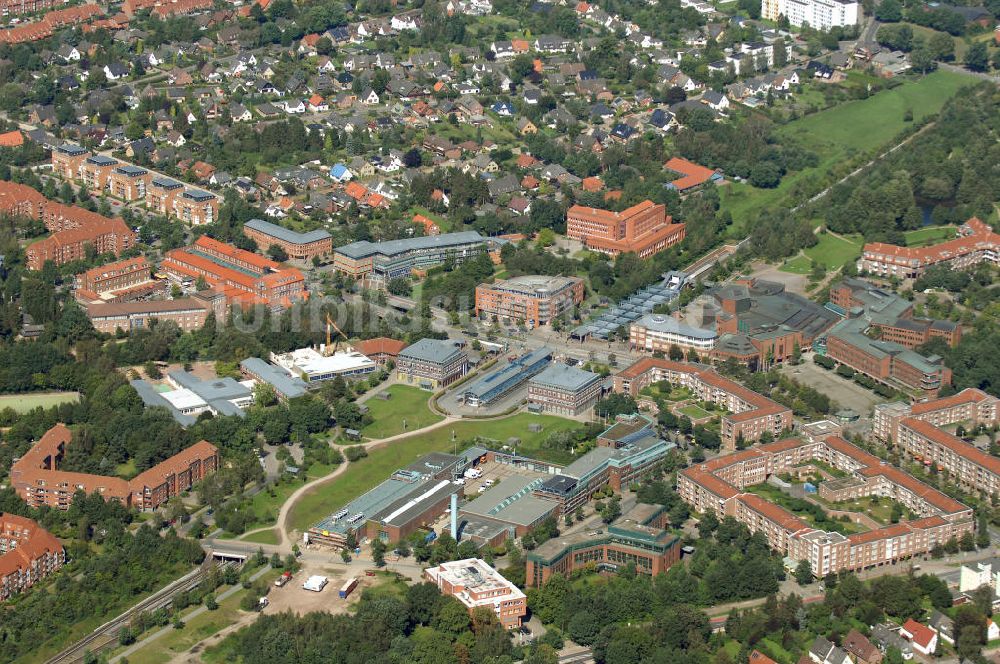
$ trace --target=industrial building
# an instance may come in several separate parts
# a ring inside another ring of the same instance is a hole
[[[398,355],[396,361],[396,374],[399,381],[411,385],[415,384],[426,389],[437,389],[448,385],[464,376],[468,371],[469,363],[467,353],[453,341],[425,338],[403,349]]]
[[[511,475],[461,508],[459,512],[459,531],[463,538],[470,538],[477,543],[497,546],[509,539],[522,536],[551,516],[556,515],[559,505],[554,501],[537,497],[533,493],[544,481],[544,477],[520,475]]]
[[[30,519],[12,514],[0,512],[0,602],[5,601],[14,595],[28,588],[59,569],[65,562],[65,551],[58,539]]]
[[[461,398],[466,405],[474,407],[487,406],[512,392],[548,366],[552,358],[552,351],[542,348],[528,353],[510,362],[504,366],[472,382],[462,389]]]
[[[321,345],[320,350],[307,347],[280,354],[270,354],[270,360],[292,376],[296,376],[309,383],[318,383],[338,377],[352,378],[369,374],[375,371],[377,367],[376,362],[365,355],[350,348],[325,355],[326,347]]]
[[[333,251],[333,268],[357,279],[368,279],[381,285],[396,277],[408,276],[415,270],[422,270],[452,259],[457,264],[476,257],[487,250],[487,239],[475,231],[462,232],[379,242],[360,241],[339,247]]]
[[[591,565],[600,571],[616,572],[631,563],[639,573],[656,576],[680,560],[681,539],[669,531],[666,510],[663,506],[639,503],[607,527],[605,532],[580,532],[551,539],[526,554],[526,585],[539,588],[554,574],[568,575],[575,570]]]
[[[396,542],[431,524],[446,511],[453,495],[460,493],[463,487],[454,480],[469,463],[464,457],[441,453],[433,453],[422,458],[410,466],[396,471],[386,480],[310,528],[307,534],[307,541],[337,548],[346,547],[349,536],[357,540],[379,538],[387,542]]]
[[[259,382],[271,385],[278,399],[283,401],[305,395],[308,389],[308,384],[298,376],[292,376],[284,369],[273,364],[269,364],[260,358],[252,357],[240,362],[241,373],[248,378]]]
[[[600,398],[603,391],[604,379],[598,374],[556,362],[528,380],[528,409],[534,411],[569,416],[578,416],[589,412]]]
[[[329,232],[319,229],[303,233],[299,233],[266,221],[258,219],[252,219],[243,224],[243,234],[255,241],[260,249],[265,251],[275,245],[281,247],[290,258],[301,260],[309,260],[313,258],[324,258],[330,255],[332,251],[332,237]]]
[[[501,625],[510,630],[519,628],[522,620],[527,613],[527,599],[525,594],[515,585],[506,579],[482,559],[466,559],[443,563],[435,567],[425,569],[424,574],[426,579],[437,586],[442,593],[456,598],[466,607],[471,614],[478,608],[489,608],[496,616]]]
[[[581,278],[537,275],[526,275],[477,286],[476,290],[475,313],[477,317],[495,317],[509,319],[533,327],[547,324],[583,301],[584,297],[584,283]]]

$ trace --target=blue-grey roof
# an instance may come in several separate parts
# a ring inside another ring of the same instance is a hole
[[[188,190],[181,194],[185,197],[198,201],[211,200],[209,199],[215,198],[215,195],[209,192],[200,190]]]
[[[315,230],[304,233],[299,233],[269,222],[259,219],[252,219],[245,223],[246,227],[256,230],[265,234],[293,244],[306,244],[330,238],[332,236],[327,231],[320,229]]]
[[[165,176],[155,176],[151,179],[151,183],[159,187],[167,189],[172,189],[180,187],[183,187],[183,183]]]
[[[87,158],[87,162],[96,164],[101,165],[110,165],[119,163],[117,160],[103,155],[98,154],[94,154]]]
[[[116,169],[119,172],[129,176],[137,176],[142,175],[148,172],[146,169],[139,167],[131,165],[126,164],[121,166]]]
[[[530,379],[529,384],[545,386],[577,392],[589,386],[593,383],[602,380],[598,374],[560,363],[554,363],[537,375]]]
[[[130,381],[131,386],[135,389],[146,407],[163,407],[170,411],[173,418],[180,424],[185,427],[195,423],[196,417],[182,413],[178,410],[158,392],[155,389],[149,382],[139,379]]]
[[[446,247],[485,242],[486,238],[481,235],[476,231],[466,231],[462,232],[403,239],[376,243],[361,241],[338,247],[336,252],[353,259],[360,259],[377,254],[391,256],[422,249]]]
[[[404,349],[399,353],[399,357],[422,361],[426,361],[439,364],[445,364],[449,362],[456,356],[462,353],[461,349],[457,347],[453,341],[426,338],[420,340]]]
[[[289,376],[287,372],[256,357],[244,359],[240,364],[246,371],[271,385],[280,395],[286,398],[293,398],[304,395],[307,390],[307,384],[301,378]]]
[[[169,378],[182,387],[188,389],[210,404],[215,401],[242,398],[248,396],[252,393],[247,387],[230,377],[219,378],[209,381],[202,380],[187,371],[177,370],[168,374]]]
[[[695,339],[708,340],[716,338],[716,333],[711,330],[692,326],[682,322],[670,316],[652,314],[654,315],[647,315],[638,320],[636,324],[645,328],[659,332],[677,334]]]
[[[514,377],[536,369],[532,369],[537,363],[550,360],[553,352],[545,347],[531,352],[520,357],[505,366],[478,379],[463,390],[464,394],[471,394],[477,397],[482,398]],[[525,375],[521,380],[527,380],[531,375]]]

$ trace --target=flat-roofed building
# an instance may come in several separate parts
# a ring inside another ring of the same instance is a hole
[[[375,371],[377,367],[375,361],[351,348],[327,355],[310,347],[306,347],[281,354],[271,354],[270,359],[292,376],[296,376],[309,383],[318,383],[341,376],[346,378],[366,375]]]
[[[388,241],[376,243],[361,241],[338,247],[333,252],[333,269],[359,279],[369,279],[378,284],[385,284],[393,278],[410,275],[414,270],[422,270],[452,259],[456,265],[476,257],[487,251],[487,239],[474,230],[461,232]]]
[[[659,352],[668,353],[674,345],[684,350],[693,350],[700,356],[710,355],[719,336],[715,331],[686,324],[668,315],[649,314],[630,324],[629,335],[630,346],[634,349],[640,349],[649,352]]]
[[[548,366],[552,358],[552,353],[549,349],[543,348],[528,353],[489,373],[473,381],[463,388],[461,397],[464,403],[469,406],[476,407],[487,406],[500,399],[519,387]]]
[[[501,625],[510,630],[519,628],[522,620],[527,612],[527,596],[515,585],[506,579],[482,559],[466,559],[443,563],[435,567],[425,569],[424,574],[426,579],[437,586],[442,593],[456,598],[465,605],[471,614],[478,608],[488,609],[494,613]]]
[[[655,577],[680,560],[681,542],[680,537],[668,531],[665,507],[639,503],[602,531],[584,531],[551,539],[526,554],[526,584],[531,587],[541,587],[554,573],[567,576],[575,570],[594,564],[599,571],[616,572],[631,564],[637,572]]]
[[[28,588],[58,570],[65,563],[65,551],[59,540],[31,519],[8,513],[0,513],[0,601],[4,601]]]
[[[567,212],[567,237],[581,241],[587,248],[614,256],[623,253],[632,252],[643,258],[653,255],[682,241],[686,235],[684,223],[673,223],[672,218],[666,215],[665,206],[648,200],[619,212],[574,205]]]
[[[257,381],[271,385],[279,399],[283,401],[305,395],[308,389],[308,384],[298,376],[290,376],[285,369],[266,362],[262,358],[251,357],[240,362],[241,371],[244,375]]]
[[[408,384],[416,384],[433,390],[451,384],[467,373],[469,364],[466,352],[452,341],[425,338],[407,347],[397,355],[396,368],[397,379]]]
[[[251,219],[243,225],[243,234],[254,240],[260,249],[266,251],[272,246],[280,246],[290,258],[301,260],[308,260],[315,257],[322,258],[329,256],[332,251],[332,236],[327,231],[319,229],[303,233],[299,233],[269,222],[258,219]]]
[[[492,284],[481,284],[476,289],[475,315],[479,317],[486,316],[493,316],[512,319],[534,327],[547,324],[583,301],[584,295],[584,281],[577,277],[567,277],[532,275],[527,275],[498,281]]]
[[[494,523],[503,534],[501,540],[511,539],[523,536],[546,519],[555,515],[559,505],[552,501],[537,497],[532,493],[544,482],[543,478],[524,475],[513,475],[505,478],[472,501],[460,508],[458,521],[461,535],[465,523],[470,520]],[[503,541],[496,541],[489,544],[498,545]]]
[[[88,150],[78,145],[69,143],[65,143],[52,149],[51,158],[54,174],[58,175],[66,180],[76,180],[81,179],[82,165],[84,161],[90,154]]]
[[[528,381],[528,401],[529,409],[536,409],[540,411],[559,415],[578,416],[589,412],[601,396],[604,379],[598,374],[560,363],[554,363]]]
[[[111,195],[126,201],[145,200],[146,196],[146,185],[149,178],[149,171],[143,168],[127,164],[116,166],[110,173],[108,186]]]

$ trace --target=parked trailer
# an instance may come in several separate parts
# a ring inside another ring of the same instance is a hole
[[[358,583],[358,578],[349,578],[339,590],[339,597],[342,599],[346,599],[353,590],[354,590]]]

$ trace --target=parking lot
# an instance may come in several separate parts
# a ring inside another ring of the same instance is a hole
[[[344,583],[354,572],[348,573],[346,566],[331,565],[308,565],[294,575],[290,581],[282,587],[272,586],[268,595],[269,606],[264,609],[264,613],[277,613],[290,610],[300,616],[315,611],[334,613],[344,613],[350,605],[358,600],[364,587],[373,585],[375,578],[365,577],[363,571],[359,577],[358,585],[346,600],[339,598],[338,591]],[[320,575],[328,577],[328,583],[320,593],[306,590],[301,586],[312,575]]]
[[[815,364],[810,355],[798,366],[786,365],[781,366],[781,372],[801,383],[811,387],[824,394],[837,403],[840,409],[852,409],[864,418],[869,417],[875,404],[884,403],[886,399],[857,384]]]

